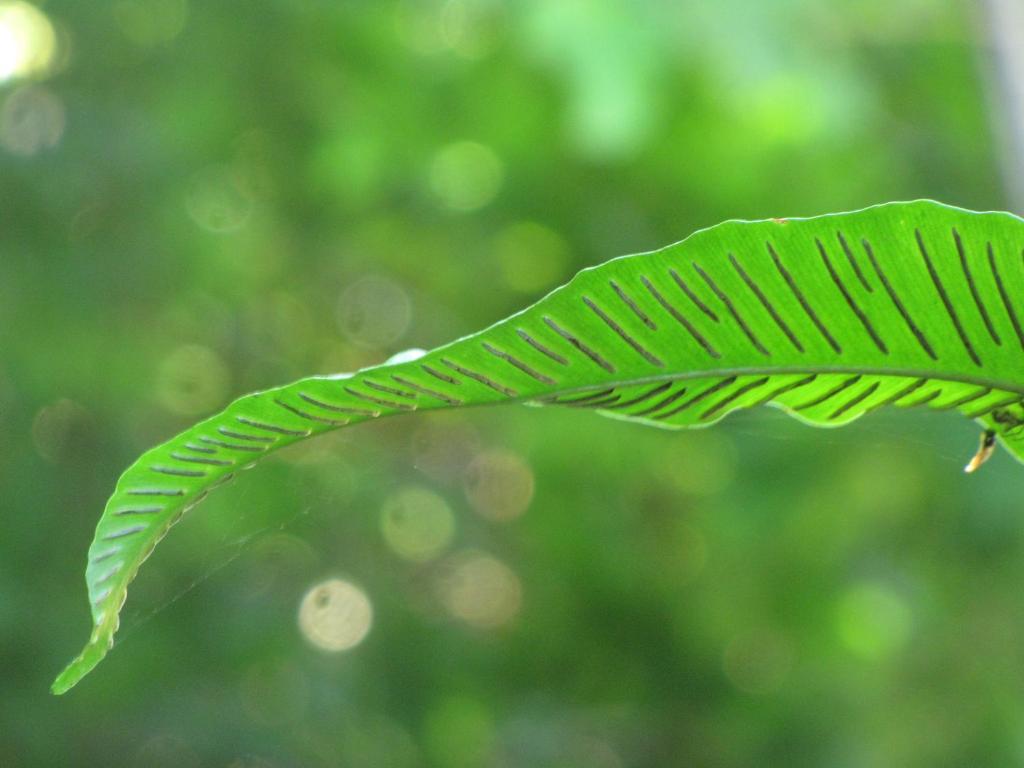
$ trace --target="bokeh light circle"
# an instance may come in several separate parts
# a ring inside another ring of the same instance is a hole
[[[506,565],[489,554],[470,550],[461,553],[450,559],[440,573],[437,584],[437,593],[447,612],[452,616],[471,626],[481,629],[494,629],[509,623],[519,613],[522,603],[522,584],[516,573]]]
[[[227,395],[230,376],[227,366],[216,352],[202,345],[182,345],[169,354],[159,365],[156,392],[157,398],[161,405],[171,412],[191,416],[206,413],[221,404]]]
[[[837,602],[835,615],[837,632],[844,645],[856,655],[869,660],[880,660],[888,658],[900,651],[908,641],[912,625],[911,611],[905,600],[894,590],[881,583],[865,582],[852,587]]]
[[[185,196],[185,207],[190,217],[201,229],[216,234],[227,234],[238,231],[247,224],[253,209],[253,199],[239,172],[229,166],[213,165],[200,170],[192,178]]]
[[[309,643],[324,651],[339,652],[351,649],[360,644],[370,631],[373,619],[372,605],[366,594],[352,583],[337,578],[324,581],[311,588],[302,599],[299,610],[298,621],[301,632]]]
[[[736,688],[749,694],[762,695],[774,692],[782,687],[794,666],[795,650],[789,637],[778,631],[767,629],[759,629],[734,636],[723,651],[723,668],[727,677]]]
[[[492,149],[480,143],[469,141],[461,141],[443,147],[434,158],[430,173],[430,187],[442,205],[454,211],[467,212],[479,209],[491,202],[496,196],[503,182],[504,171],[502,162]]]
[[[404,335],[410,324],[412,313],[410,301],[405,291],[396,283],[386,278],[371,275],[362,278],[348,286],[340,297],[338,307],[338,320],[341,331],[354,343],[365,348],[378,349],[393,343]]]
[[[134,43],[140,46],[147,47],[168,43],[178,37],[184,28],[188,17],[188,0],[119,0],[113,7],[114,19],[124,35]]]
[[[513,452],[501,450],[492,450],[477,455],[467,469],[464,481],[464,489],[468,500],[475,511],[483,517],[496,521],[507,521],[520,516],[526,511],[533,497],[535,484],[533,472],[525,460]]]
[[[27,157],[58,145],[64,133],[66,121],[65,108],[62,101],[50,91],[40,86],[26,85],[16,90],[7,97],[0,106],[0,146],[12,154]]]
[[[563,237],[552,229],[533,221],[522,221],[510,225],[501,230],[495,238],[493,248],[499,271],[504,282],[508,287],[522,293],[532,293],[548,289],[563,280],[569,267],[569,248]]]
[[[32,4],[18,0],[0,3],[0,83],[8,80],[38,76],[47,73],[55,63],[57,52],[57,37],[53,26],[45,13]]]
[[[381,531],[389,547],[401,557],[414,562],[425,562],[437,556],[448,546],[454,534],[455,522],[451,509],[444,499],[427,489],[418,487],[408,487],[389,497],[383,505],[381,516]]]

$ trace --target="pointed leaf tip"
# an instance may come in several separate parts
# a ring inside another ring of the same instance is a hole
[[[87,644],[78,657],[71,661],[51,685],[51,692],[55,695],[62,695],[71,689],[97,665],[106,655],[109,649],[108,644],[103,638],[95,638]]]

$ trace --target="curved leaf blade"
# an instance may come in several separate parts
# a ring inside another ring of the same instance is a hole
[[[664,427],[707,426],[738,409],[773,403],[812,425],[839,426],[885,405],[958,411],[995,432],[1017,458],[1024,456],[1024,330],[1024,221],[1005,213],[976,213],[920,200],[807,219],[725,222],[659,251],[620,258],[587,270],[531,307],[483,331],[424,354],[345,375],[310,378],[238,399],[221,412],[144,454],[121,476],[98,524],[85,570],[94,626],[88,645],[54,682],[54,693],[68,691],[106,655],[117,629],[119,612],[137,570],[174,523],[218,485],[277,449],[350,424],[409,411],[515,402],[590,408],[613,417]]]

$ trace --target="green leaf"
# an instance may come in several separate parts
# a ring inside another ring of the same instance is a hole
[[[536,304],[487,329],[417,357],[396,360],[352,374],[311,378],[239,399],[218,414],[146,453],[121,476],[100,520],[89,553],[86,576],[94,626],[88,645],[54,682],[54,693],[68,691],[105,656],[117,629],[119,612],[135,573],[170,527],[217,486],[275,450],[349,424],[411,411],[512,402],[587,408],[622,419],[663,427],[707,426],[737,409],[772,403],[812,425],[839,426],[885,405],[958,411],[992,431],[1019,460],[1024,454],[1024,251],[1024,221],[1006,213],[975,213],[925,200],[814,218],[723,223],[656,252],[624,257],[586,270]]]

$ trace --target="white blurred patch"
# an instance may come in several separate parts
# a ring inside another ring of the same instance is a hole
[[[424,349],[413,348],[397,353],[386,360],[386,364],[398,364],[415,361],[428,354]]]
[[[55,62],[58,46],[54,28],[47,16],[37,6],[18,0],[11,2],[0,2],[0,83],[9,80],[39,76],[47,73]]]
[[[342,652],[353,648],[364,640],[371,628],[373,618],[372,603],[363,591],[349,582],[339,579],[329,579],[311,588],[301,601],[298,618],[299,627],[306,640],[319,649],[331,652]]]

